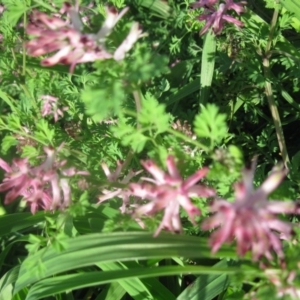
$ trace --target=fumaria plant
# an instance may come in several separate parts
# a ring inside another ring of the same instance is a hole
[[[167,300],[300,299],[300,135],[300,6],[297,0],[121,0],[101,1],[75,0],[71,3],[60,0],[3,0],[0,5],[0,166],[1,172],[0,195],[0,300],[29,300],[44,299],[79,300]]]

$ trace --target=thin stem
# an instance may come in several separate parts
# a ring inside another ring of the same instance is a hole
[[[134,152],[131,150],[129,150],[129,151],[124,162],[123,163],[122,170],[126,170],[130,163],[134,155]]]
[[[25,42],[26,34],[24,30],[23,45],[23,64],[22,75],[25,76],[26,74],[26,49]],[[23,26],[24,26],[23,28],[25,29],[27,25],[27,18],[26,13],[24,13],[23,22]]]
[[[272,43],[275,30],[279,14],[279,10],[275,8],[270,26],[270,30],[267,44],[265,50],[265,54],[263,58],[263,65],[265,81],[265,91],[269,106],[274,124],[277,138],[279,146],[285,167],[287,168],[288,163],[290,162],[283,132],[282,125],[279,113],[275,101],[272,89],[270,70],[270,60]]]
[[[135,102],[137,114],[137,129],[141,129],[139,128],[141,127],[138,121],[138,116],[141,110],[142,106],[141,100],[142,98],[141,92],[138,90],[134,90],[133,93],[133,95]]]

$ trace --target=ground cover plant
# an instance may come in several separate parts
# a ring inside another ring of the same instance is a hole
[[[142,0],[82,1],[3,0],[0,5],[0,140],[1,195],[0,210],[0,299],[83,299],[104,300],[133,299],[178,300],[241,299],[300,299],[300,192],[300,140],[298,130],[300,123],[300,4],[295,0],[168,0]]]

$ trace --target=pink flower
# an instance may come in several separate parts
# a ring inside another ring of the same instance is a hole
[[[56,156],[57,151],[49,147],[44,147],[47,156],[45,161],[40,165],[35,167],[30,165],[27,159],[14,160],[11,167],[5,161],[0,158],[0,167],[6,171],[4,180],[2,184],[0,184],[0,192],[7,191],[4,202],[6,204],[10,203],[20,196],[30,205],[32,213],[35,213],[39,207],[45,210],[54,210],[58,208],[62,209],[70,205],[71,200],[70,193],[71,192],[68,179],[62,176],[70,177],[76,174],[87,175],[89,172],[77,171],[73,168],[66,169],[62,169],[66,162],[67,161],[57,161]]]
[[[56,52],[55,54],[42,60],[41,64],[45,66],[51,66],[57,64],[63,64],[70,65],[70,71],[72,73],[77,63],[92,62],[96,60],[101,60],[113,58],[115,56],[105,49],[105,42],[106,38],[112,31],[115,25],[128,10],[128,8],[124,8],[119,14],[114,7],[105,8],[107,15],[103,25],[97,34],[86,34],[82,32],[83,25],[78,13],[67,1],[62,8],[61,13],[69,13],[72,25],[58,17],[50,17],[43,12],[34,11],[31,17],[31,23],[27,26],[26,31],[28,34],[36,37],[27,43],[28,54],[32,56],[39,56]],[[127,39],[124,45],[119,47],[114,59],[123,59],[125,52],[129,51],[137,39],[143,35],[136,30],[132,30]]]
[[[114,54],[114,59],[118,61],[121,60],[123,60],[125,58],[125,54],[131,49],[138,39],[146,35],[141,33],[143,32],[142,31],[139,24],[135,22],[132,26],[128,35],[118,48],[116,50]]]
[[[43,104],[41,113],[43,117],[47,115],[53,115],[54,117],[55,122],[57,122],[59,118],[59,116],[63,117],[63,111],[67,110],[69,108],[67,107],[63,107],[61,110],[58,106],[58,102],[57,104],[58,98],[48,95],[43,95],[40,97],[43,101]]]
[[[126,187],[122,188],[123,187],[113,187],[112,190],[104,189],[102,191],[103,195],[99,197],[99,204],[107,200],[114,198],[114,197],[121,198],[123,202],[121,207],[120,208],[120,209],[122,213],[126,213],[127,210],[130,202],[129,198],[131,193],[130,192]],[[101,165],[104,172],[109,182],[114,183],[118,183],[122,185],[124,185],[128,184],[131,179],[135,176],[142,172],[141,170],[139,171],[135,171],[131,170],[122,180],[119,180],[124,164],[119,161],[118,160],[116,170],[113,172],[111,172],[106,163],[102,163]]]
[[[217,200],[213,202],[210,209],[215,214],[203,222],[202,227],[204,230],[208,230],[219,227],[211,236],[210,241],[212,248],[212,252],[215,253],[225,241],[229,243],[236,239],[238,255],[242,256],[251,249],[254,262],[258,260],[263,256],[270,260],[272,259],[272,250],[276,253],[280,259],[285,258],[282,249],[281,236],[285,239],[290,239],[292,234],[292,224],[280,220],[276,215],[280,213],[293,214],[298,212],[298,206],[297,202],[268,201],[267,196],[274,191],[286,175],[286,171],[280,168],[274,168],[268,177],[258,189],[254,190],[252,185],[256,160],[254,160],[251,168],[243,170],[243,181],[234,185],[235,193],[235,201],[231,203],[225,200]]]
[[[247,3],[243,1],[236,3],[232,0],[224,0],[225,3],[222,3],[217,6],[219,0],[200,0],[192,4],[193,9],[204,7],[205,9],[203,14],[198,17],[199,21],[204,21],[206,22],[200,33],[201,35],[208,31],[209,28],[211,28],[215,34],[220,34],[224,27],[224,21],[229,22],[241,27],[243,26],[243,23],[240,21],[227,14],[227,10],[233,10],[239,15],[245,11],[243,6]]]
[[[149,200],[151,201],[146,204],[141,206],[136,210],[136,215],[150,214],[154,214],[161,210],[165,210],[163,219],[160,225],[156,231],[155,234],[156,237],[163,228],[171,231],[180,232],[182,229],[180,217],[180,206],[182,206],[193,222],[195,216],[200,214],[200,210],[191,202],[190,197],[209,197],[215,194],[213,190],[203,185],[195,184],[207,174],[209,168],[203,168],[192,175],[185,180],[181,177],[175,163],[174,157],[169,155],[167,159],[167,165],[168,173],[165,172],[158,167],[153,161],[149,160],[141,162],[144,167],[154,178],[141,178],[147,182],[139,183],[134,183],[130,184],[130,188],[134,196]]]

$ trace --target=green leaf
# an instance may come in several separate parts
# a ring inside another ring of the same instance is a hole
[[[95,88],[86,88],[82,93],[82,99],[85,104],[87,114],[91,115],[94,121],[97,122],[101,121],[110,116],[116,114],[120,111],[122,103],[125,99],[125,96],[122,84],[118,81],[115,81],[111,86],[105,87],[101,89]]]
[[[19,270],[19,266],[18,266],[11,269],[3,275],[1,279],[0,280],[0,300],[5,300],[12,299],[13,286],[15,282],[17,279]]]
[[[18,144],[18,142],[15,137],[10,135],[6,135],[2,140],[1,147],[1,152],[4,154],[6,154],[10,148]]]
[[[15,26],[19,20],[22,15],[27,12],[27,10],[26,1],[20,0],[13,0],[7,1],[9,0],[4,0],[3,2],[8,10],[4,12],[5,19],[6,17],[11,26]]]
[[[55,131],[54,130],[49,128],[49,126],[48,122],[44,119],[40,119],[36,124],[36,129],[35,136],[36,138],[52,145],[52,143],[54,136]]]
[[[47,217],[55,217],[55,215],[53,214],[47,214],[43,212],[39,212],[34,215],[30,213],[25,212],[23,213],[17,213],[6,215],[0,216],[0,236],[4,236],[12,232],[15,232],[35,225],[41,222],[45,221],[46,216]]]
[[[126,261],[131,261],[140,259],[159,258],[170,258],[175,256],[192,257],[211,257],[211,251],[206,239],[196,237],[166,234],[162,234],[154,239],[152,234],[141,232],[117,232],[106,234],[92,234],[70,238],[65,238],[61,241],[64,245],[64,249],[59,252],[51,245],[46,248],[41,250],[25,259],[21,266],[19,277],[15,287],[15,292],[44,278],[67,271],[103,262]],[[224,246],[217,254],[221,256],[232,257],[236,257],[234,250],[230,250],[229,246]],[[38,264],[39,268],[32,268]]]
[[[172,95],[167,98],[166,103],[167,106],[173,105],[175,103],[185,98],[200,89],[200,86],[199,79],[195,79],[197,80],[194,80],[185,85],[177,91]]]
[[[22,157],[26,157],[31,158],[37,157],[39,154],[39,152],[37,148],[29,145],[27,145],[22,147]]]
[[[207,138],[210,142],[210,148],[214,147],[215,144],[219,144],[227,135],[226,115],[219,113],[218,107],[213,104],[209,104],[205,107],[202,105],[200,114],[196,116],[194,124],[195,128],[195,132],[199,138],[200,137]]]
[[[169,127],[169,116],[165,111],[165,107],[163,104],[159,104],[157,100],[149,94],[147,94],[143,100],[142,103],[142,108],[138,115],[138,122],[144,126],[145,127],[150,125],[151,129],[159,133],[165,132]]]
[[[180,294],[177,300],[198,300],[201,294],[201,300],[210,300],[214,298],[222,292],[228,287],[229,283],[229,279],[227,274],[210,274],[206,275],[201,275],[189,286]],[[233,264],[225,260],[223,260],[211,267],[212,269],[217,268],[222,268],[231,267]]]
[[[12,98],[6,93],[0,89],[0,97],[10,108],[12,112],[17,113],[16,105],[15,104],[15,100]]]
[[[156,300],[175,299],[175,296],[161,283],[156,278],[146,279],[142,280],[138,278],[134,278],[129,280],[123,280],[119,281],[120,284],[133,299],[154,299]],[[121,262],[115,263],[97,263],[96,265],[100,267],[103,271],[122,270],[126,269],[128,270],[138,268],[141,266],[137,262],[131,261],[133,262],[119,263]]]
[[[139,128],[139,130],[135,127],[132,125],[128,124],[128,119],[120,117],[116,126],[111,126],[111,130],[115,137],[119,138],[121,141],[122,145],[126,146],[130,146],[134,151],[138,153],[142,151],[144,149],[145,145],[149,138],[145,135],[143,133]]]
[[[158,0],[137,0],[137,4],[146,8],[147,8],[152,11],[155,12],[155,15],[160,17],[163,18],[167,18],[169,15],[170,8],[167,2],[166,1]]]
[[[106,285],[106,286],[97,297],[95,300],[121,300],[124,296],[126,294],[126,290],[117,282],[114,282],[109,285]]]
[[[201,66],[201,72],[200,83],[201,87],[200,92],[200,104],[205,105],[207,102],[209,98],[209,93],[212,82],[214,70],[215,63],[216,45],[216,38],[214,33],[211,30],[206,33],[202,55]]]
[[[10,114],[4,117],[3,116],[3,120],[1,120],[1,127],[5,127],[4,128],[13,132],[17,132],[22,131],[22,127],[20,121],[20,119],[17,113],[13,114]]]
[[[156,277],[175,275],[179,275],[183,273],[200,274],[236,274],[243,271],[238,268],[212,268],[209,266],[168,266],[166,267],[156,267],[146,268],[146,267],[137,269],[123,270],[99,272],[94,272],[57,276],[57,277],[41,280],[31,287],[26,300],[31,300],[42,299],[47,296],[79,288],[98,285],[118,281],[121,279],[126,279]],[[247,272],[254,274],[258,271],[254,270],[248,271]]]
[[[297,0],[280,0],[280,2],[289,12],[293,13],[298,20],[300,20],[300,8],[299,1]]]
[[[147,287],[145,286],[141,280],[137,278],[134,278],[130,280],[122,280],[118,281],[120,284],[133,299],[139,299],[142,295],[143,299],[153,299],[151,293]],[[96,265],[104,271],[119,270],[129,269],[124,265],[126,264],[119,263],[115,263],[109,262],[111,263],[97,263]],[[136,265],[138,265],[137,262]]]

